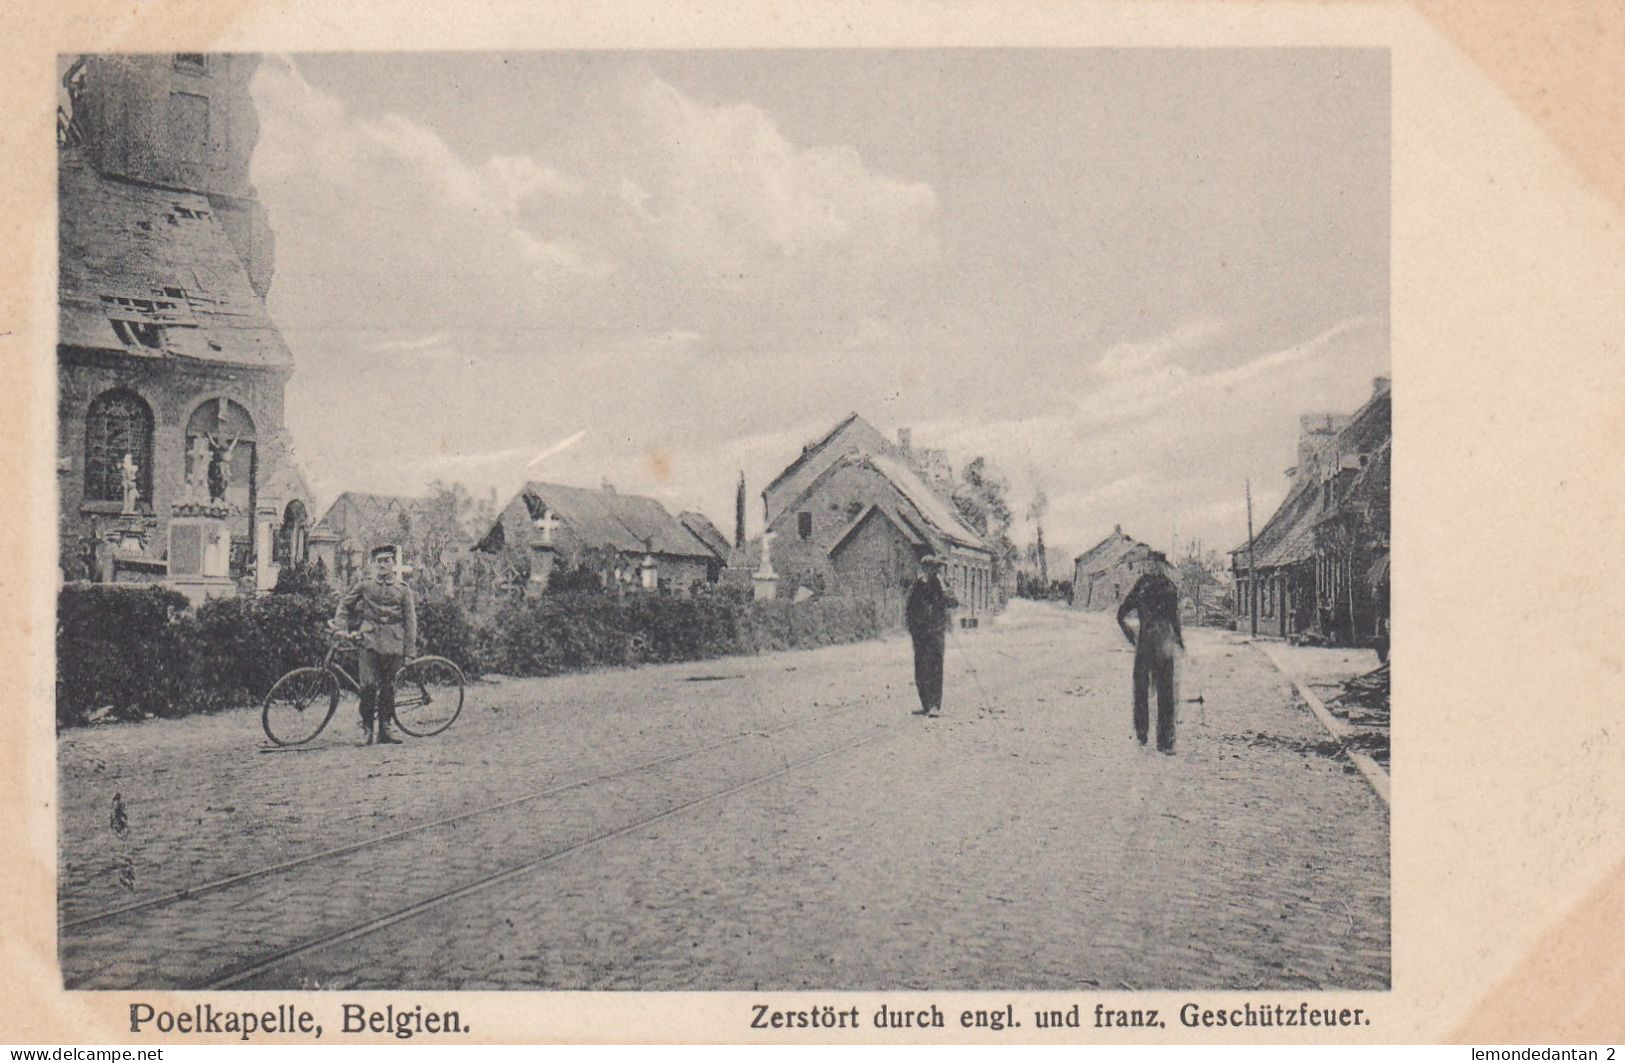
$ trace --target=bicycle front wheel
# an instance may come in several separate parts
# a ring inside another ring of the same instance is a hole
[[[278,746],[296,746],[312,740],[321,732],[335,712],[339,698],[338,684],[334,676],[324,668],[308,667],[291,671],[278,680],[266,697],[262,713],[262,723],[266,736]]]
[[[460,713],[464,697],[464,678],[459,668],[448,659],[433,656],[416,658],[401,668],[395,681],[394,719],[401,730],[414,737],[428,737],[441,733],[453,723]]]

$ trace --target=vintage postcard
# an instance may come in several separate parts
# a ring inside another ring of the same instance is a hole
[[[1411,5],[759,5],[734,12],[466,4],[428,10],[157,6],[36,21],[16,44],[7,142],[18,160],[5,344],[18,383],[5,491],[14,532],[13,854],[2,1039],[17,1043],[481,1044],[501,1041],[1595,1043],[1621,1039],[1620,568],[1602,545],[1620,523],[1620,188],[1494,56],[1508,28]]]

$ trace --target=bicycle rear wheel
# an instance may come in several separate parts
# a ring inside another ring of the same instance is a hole
[[[401,730],[414,737],[429,737],[440,733],[449,727],[460,714],[464,697],[464,678],[459,668],[447,658],[429,656],[417,658],[403,666],[397,675],[395,686],[394,718]]]
[[[267,737],[278,746],[300,745],[313,739],[321,732],[335,712],[340,694],[335,676],[323,668],[308,667],[291,671],[278,680],[266,697],[262,712],[262,724]]]

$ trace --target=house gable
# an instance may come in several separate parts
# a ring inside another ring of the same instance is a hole
[[[870,455],[848,453],[835,460],[784,509],[769,527],[785,540],[811,541],[827,552],[873,504],[882,504],[890,515],[903,522],[936,553],[947,553],[950,545],[981,553],[990,553],[973,532],[949,512],[947,505],[897,463]],[[802,536],[803,520],[811,523],[810,535]]]
[[[828,550],[832,559],[836,558],[861,537],[876,534],[870,528],[871,524],[886,524],[896,536],[913,548],[928,549],[930,544],[923,534],[910,522],[895,517],[878,503],[871,505],[845,530]]]
[[[898,449],[872,425],[856,413],[851,413],[820,439],[804,447],[802,453],[774,479],[762,493],[765,507],[766,523],[770,526],[820,477],[844,456],[851,454],[874,454],[895,455]]]

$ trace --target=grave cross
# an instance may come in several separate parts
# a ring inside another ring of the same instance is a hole
[[[544,509],[544,515],[534,521],[534,526],[542,532],[542,540],[544,544],[551,544],[553,540],[553,533],[555,529],[561,526],[563,522],[557,519],[550,509]]]

